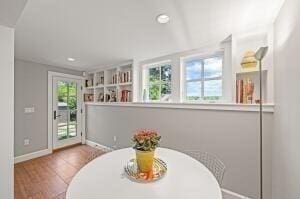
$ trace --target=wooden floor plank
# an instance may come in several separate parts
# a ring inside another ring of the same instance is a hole
[[[85,145],[78,145],[72,147],[57,151],[52,154],[42,157],[20,163],[16,164],[14,170],[15,175],[14,178],[15,195],[15,199],[65,199],[65,195],[68,186],[75,174],[93,158],[91,158],[96,152],[101,154],[101,151],[92,147]]]

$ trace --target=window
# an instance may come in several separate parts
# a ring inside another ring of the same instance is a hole
[[[144,82],[143,100],[146,101],[170,101],[171,95],[171,76],[172,70],[170,62],[162,62],[164,63],[156,64],[151,64],[146,66],[144,72],[145,77]]]
[[[205,57],[201,57],[185,58],[183,62],[185,83],[184,86],[184,97],[186,101],[214,101],[222,99],[222,77],[223,59],[223,55],[220,53],[214,55]]]

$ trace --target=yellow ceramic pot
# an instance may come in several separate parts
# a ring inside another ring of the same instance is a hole
[[[136,150],[136,158],[138,167],[141,172],[149,172],[151,171],[153,167],[154,157],[155,151],[142,151]]]

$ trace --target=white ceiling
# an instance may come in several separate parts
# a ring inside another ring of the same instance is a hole
[[[108,65],[131,59],[147,59],[180,51],[197,48],[210,43],[222,40],[232,33],[241,31],[258,26],[269,24],[273,22],[284,0],[156,0],[29,0],[16,28],[16,57],[41,63],[65,67],[71,67],[79,70]],[[156,15],[166,12],[171,18],[170,23],[165,25],[159,24],[155,21]],[[76,57],[76,62],[67,62],[67,57]]]
[[[15,26],[18,19],[21,14],[23,9],[25,5],[27,0],[0,0],[0,25],[8,26],[9,27],[13,27]]]

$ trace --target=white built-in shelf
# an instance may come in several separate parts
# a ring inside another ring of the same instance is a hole
[[[246,75],[255,74],[259,75],[259,71],[242,71],[240,72],[235,73],[238,75]],[[262,70],[262,73],[266,73],[269,71],[265,69],[266,70]]]
[[[117,84],[107,84],[109,85],[105,85],[105,87],[115,87],[119,85]]]
[[[94,87],[95,89],[100,88],[104,88],[106,86],[102,85],[98,85]]]
[[[132,85],[132,82],[128,82],[124,83],[119,83],[119,86],[125,86]]]
[[[92,103],[114,103],[123,102],[125,98],[131,102],[132,100],[132,93],[133,89],[132,87],[133,83],[132,73],[133,75],[132,66],[132,62],[129,62],[115,66],[106,68],[92,72],[88,72],[86,76],[86,80],[92,80],[94,86],[86,87],[85,94],[93,95],[93,99]],[[117,101],[111,101],[113,95],[116,95]],[[102,96],[104,96],[104,102],[99,100],[103,100]],[[92,102],[87,102],[90,103]]]
[[[254,84],[254,88],[253,101],[259,99],[259,89],[260,75],[258,66],[252,71],[243,70],[241,63],[243,59],[245,52],[250,51],[250,50],[256,52],[260,47],[267,46],[269,47],[269,51],[265,57],[262,62],[262,76],[263,102],[268,103],[274,103],[274,86],[273,61],[274,57],[273,52],[273,27],[265,27],[259,28],[251,31],[251,30],[244,32],[232,35],[232,70],[234,81],[239,80],[249,80]],[[232,84],[233,97],[234,95],[233,101],[237,100],[236,99],[236,84]]]

